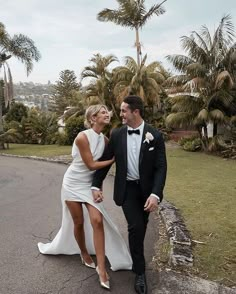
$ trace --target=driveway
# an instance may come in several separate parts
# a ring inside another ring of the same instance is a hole
[[[18,158],[4,157],[0,156],[0,219],[1,235],[0,258],[0,294],[77,294],[106,293],[99,285],[97,276],[94,270],[82,266],[79,255],[67,256],[63,255],[53,256],[46,256],[39,254],[37,246],[38,241],[47,242],[53,239],[60,226],[61,220],[60,189],[63,175],[68,166],[61,164]],[[105,205],[127,243],[126,225],[121,208],[114,205],[112,198],[113,176],[108,176],[104,184]],[[157,239],[158,232],[155,220],[150,218],[149,228],[147,232],[145,245],[147,266],[147,277],[150,290],[156,286],[157,273],[152,270],[151,263],[154,243]],[[108,272],[111,277],[111,291],[116,294],[129,294],[136,293],[133,289],[134,274],[130,271]]]

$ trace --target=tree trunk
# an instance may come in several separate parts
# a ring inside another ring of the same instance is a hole
[[[0,99],[0,133],[3,133],[3,125],[2,112],[2,104]]]
[[[0,99],[0,134],[3,134],[3,127],[2,112],[2,104]],[[5,149],[4,142],[2,141],[0,141],[0,150],[3,149]]]
[[[217,134],[217,123],[214,123],[213,126],[213,136],[214,138]]]
[[[135,29],[136,33],[136,43],[135,43],[137,51],[137,65],[140,66],[140,53],[141,53],[140,51],[141,47],[139,39],[139,33],[138,28]]]
[[[207,151],[208,149],[209,142],[208,138],[207,125],[204,125],[203,128],[204,132],[204,136],[202,136],[202,144],[204,151]]]

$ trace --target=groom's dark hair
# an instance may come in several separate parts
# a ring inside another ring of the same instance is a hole
[[[134,95],[130,95],[126,97],[123,99],[123,103],[124,102],[128,104],[130,109],[132,110],[130,111],[133,111],[137,109],[139,110],[140,114],[140,115],[143,119],[144,115],[144,105],[143,100],[138,96]]]

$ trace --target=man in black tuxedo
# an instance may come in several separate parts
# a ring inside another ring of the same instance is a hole
[[[114,200],[117,205],[122,207],[125,216],[128,224],[129,244],[131,254],[133,262],[133,270],[136,274],[135,281],[135,289],[137,293],[143,294],[147,294],[147,287],[145,273],[144,241],[148,220],[149,213],[155,210],[163,197],[163,191],[165,183],[167,167],[165,147],[163,138],[160,132],[151,126],[145,123],[143,119],[144,106],[141,97],[131,95],[125,98],[121,105],[120,115],[124,126],[113,130],[107,148],[101,160],[104,160],[115,156],[116,167],[116,171],[114,187]],[[94,200],[99,202],[103,198],[101,189],[103,181],[110,167],[96,171],[92,185]]]

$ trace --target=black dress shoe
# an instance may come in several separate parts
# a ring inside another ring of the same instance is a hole
[[[141,274],[139,275],[137,274],[135,278],[135,287],[134,285],[136,293],[141,294],[147,294],[147,286],[145,274]]]

